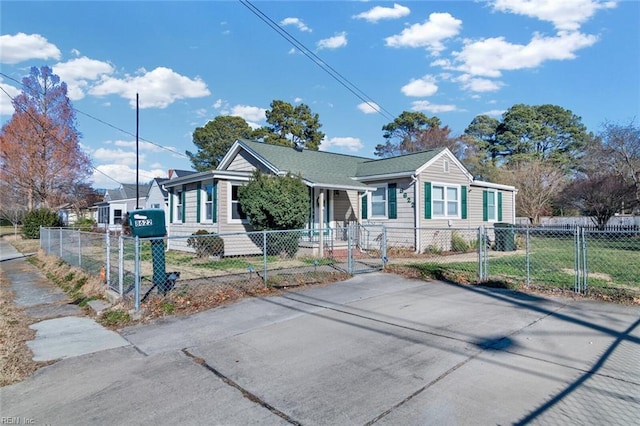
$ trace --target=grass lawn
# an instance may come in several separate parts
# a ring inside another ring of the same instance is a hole
[[[558,287],[569,290],[574,288],[575,280],[576,253],[573,238],[549,238],[534,236],[530,238],[529,250],[530,254],[528,266],[526,255],[520,251],[516,254],[497,257],[490,257],[488,264],[489,281],[517,284],[527,283],[527,269],[529,270],[530,284],[540,287]],[[640,290],[640,237],[596,238],[587,234],[586,243],[586,255],[588,274],[588,282],[590,289],[595,290],[616,288]],[[477,262],[458,262],[456,263],[444,263],[414,264],[421,272],[434,276],[440,275],[461,282],[477,282]]]

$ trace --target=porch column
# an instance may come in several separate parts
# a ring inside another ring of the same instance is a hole
[[[324,257],[324,246],[323,229],[325,213],[324,204],[324,190],[320,189],[318,198],[319,210],[319,253],[320,257]]]

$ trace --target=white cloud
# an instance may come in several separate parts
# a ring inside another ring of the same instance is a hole
[[[592,45],[597,41],[597,37],[576,32],[566,32],[562,31],[553,37],[545,37],[536,33],[527,45],[508,43],[504,37],[489,38],[477,41],[466,41],[463,49],[459,52],[454,52],[455,61],[460,64],[454,68],[469,74],[490,77],[501,77],[501,70],[513,70],[537,67],[547,60],[563,60],[576,58],[575,51]]]
[[[303,21],[298,18],[292,17],[288,17],[286,18],[280,22],[280,25],[283,26],[292,25],[296,27],[301,31],[306,32],[312,32],[312,29],[305,25]]]
[[[97,171],[94,171],[91,179],[93,182],[93,187],[100,188],[117,188],[120,183],[136,183],[136,168],[123,164],[104,164],[96,167]],[[145,183],[150,181],[156,177],[167,177],[167,171],[159,168],[150,170],[142,169],[138,169],[140,183]]]
[[[336,49],[347,45],[347,35],[346,31],[341,33],[336,35],[336,36],[321,40],[317,42],[318,49]]]
[[[401,88],[402,93],[407,96],[418,97],[425,97],[434,95],[438,90],[435,77],[431,75],[426,75],[419,79],[413,79],[407,84]]]
[[[92,152],[92,156],[94,161],[101,162],[115,162],[123,166],[136,164],[136,154],[135,149],[129,150],[125,150],[121,148],[115,149],[109,149],[101,147]],[[142,152],[139,156],[140,161],[143,162],[145,158],[145,156]]]
[[[38,34],[34,34],[28,35],[24,33],[18,33],[14,35],[0,35],[0,63],[11,64],[16,64],[28,60],[37,59],[44,60],[53,59],[58,60],[61,56],[60,50],[53,44],[49,43],[47,39]]]
[[[141,70],[137,76],[128,75],[121,79],[104,76],[97,85],[90,89],[89,93],[96,96],[104,96],[114,94],[129,100],[132,107],[136,105],[136,93],[140,94],[140,108],[165,108],[177,100],[183,99],[203,97],[211,94],[205,82],[198,77],[191,79],[181,75],[166,67],[159,67],[151,71]]]
[[[485,115],[497,117],[501,117],[506,111],[507,110],[490,110],[480,114]]]
[[[169,146],[160,146],[156,144],[145,141],[138,141],[138,150],[141,152],[168,153],[170,149],[170,151],[174,151],[179,154],[179,150],[175,147]],[[135,152],[136,145],[136,141],[127,141],[120,140],[113,142],[113,146],[128,148]]]
[[[84,98],[85,92],[89,87],[91,81],[99,80],[103,76],[112,74],[115,68],[109,63],[84,57],[80,57],[63,63],[58,63],[53,66],[53,71],[68,85],[68,95],[71,100],[78,100]]]
[[[253,106],[237,105],[232,107],[230,115],[242,117],[244,119],[248,122],[260,122],[266,120],[266,109]]]
[[[583,23],[587,21],[600,9],[607,9],[616,7],[616,2],[612,1],[578,0],[495,0],[492,4],[493,8],[498,11],[523,15],[552,23],[556,29],[573,31],[578,30]]]
[[[3,92],[0,95],[0,115],[12,115],[15,111],[11,99]],[[0,86],[7,94],[13,98],[17,96],[21,93],[21,90],[11,85],[2,82],[2,80],[0,77]]]
[[[221,99],[217,99],[213,105],[214,108],[216,109],[220,109],[223,105],[223,100]]]
[[[412,107],[410,108],[414,111],[426,111],[432,113],[436,113],[449,112],[457,110],[456,105],[438,104],[433,104],[425,100],[420,101],[416,101],[412,102]]]
[[[363,19],[367,21],[372,23],[376,23],[380,20],[387,19],[397,19],[406,16],[410,15],[410,8],[394,3],[393,8],[388,7],[376,6],[369,10],[353,16],[354,19]]]
[[[416,24],[404,29],[399,35],[395,35],[385,38],[386,45],[392,47],[410,47],[414,48],[425,47],[435,55],[444,49],[443,41],[456,35],[460,32],[462,24],[461,20],[455,18],[448,13],[432,13],[424,23],[420,24]]]
[[[380,108],[379,105],[374,102],[363,102],[359,104],[358,103],[357,107],[359,110],[365,114],[374,114],[380,112]]]
[[[303,98],[299,97],[297,97],[294,99],[294,103],[301,103],[303,100]]]
[[[357,152],[365,146],[359,138],[349,137],[335,137],[330,139],[325,137],[322,141],[320,145],[320,151],[327,151],[331,149],[335,149],[346,150],[352,152]]]
[[[492,92],[500,90],[504,85],[502,82],[483,78],[472,77],[471,75],[467,74],[462,74],[462,75],[452,80],[461,83],[463,89],[472,91],[473,92]]]

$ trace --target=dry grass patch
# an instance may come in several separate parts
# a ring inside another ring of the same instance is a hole
[[[6,275],[0,269],[0,386],[4,386],[21,381],[32,374],[38,368],[45,364],[32,361],[32,353],[26,344],[35,337],[35,331],[29,328],[30,318],[24,314],[22,310],[13,304],[14,295],[9,281]]]
[[[37,267],[55,284],[64,290],[66,294],[70,296],[74,302],[83,307],[83,302],[93,299],[101,298],[104,293],[104,284],[100,282],[99,277],[93,276],[88,274],[81,269],[68,264],[58,257],[46,255],[44,251],[38,250],[36,255],[28,260]]]
[[[35,253],[39,251],[40,247],[40,239],[23,239],[21,235],[5,235],[3,238],[16,248],[20,252],[24,254]]]

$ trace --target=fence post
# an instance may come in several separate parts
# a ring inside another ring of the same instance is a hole
[[[525,253],[526,271],[526,283],[528,286],[531,284],[530,275],[530,230],[528,226],[526,228],[526,234],[525,249],[526,255]]]
[[[481,231],[481,227],[477,227],[477,241],[478,245],[477,252],[477,262],[478,260],[477,277],[480,282],[482,279],[482,249],[484,241]]]
[[[580,264],[581,264],[580,257],[579,231],[579,227],[575,227],[574,230],[574,277],[575,275],[574,284],[574,292],[579,294],[580,290],[580,281],[581,283],[580,276],[581,271]]]
[[[119,249],[118,262],[118,283],[119,293],[122,298],[124,295],[123,287],[124,271],[124,240],[123,235],[119,235],[119,240],[118,242],[119,246],[118,251]]]
[[[59,253],[58,257],[59,257],[64,260],[64,258],[62,252],[63,243],[62,234],[62,228],[58,228],[59,232]]]
[[[348,274],[353,275],[352,254],[352,238],[353,226],[349,226],[347,234],[347,270]]]
[[[111,270],[110,263],[110,233],[107,231],[105,235],[106,254],[105,265],[105,279],[107,284],[107,288],[111,287],[110,286],[110,268]]]
[[[267,257],[268,259],[267,252],[267,235],[266,230],[263,230],[262,235],[263,233],[263,282],[266,289],[267,286]]]
[[[583,293],[586,294],[588,289],[588,269],[587,248],[585,228],[581,228],[582,238],[582,248],[583,252],[582,256],[583,264]]]
[[[387,253],[387,230],[385,225],[383,223],[382,227],[382,231],[381,252],[382,256],[381,260],[383,264],[383,269],[387,268],[386,267],[386,264],[388,260]]]
[[[140,276],[139,241],[139,237],[135,235],[134,244],[134,286],[135,292],[134,298],[135,310],[139,312],[140,306]]]
[[[82,238],[80,230],[77,231],[78,237],[78,267],[82,268],[82,243],[81,238]]]

